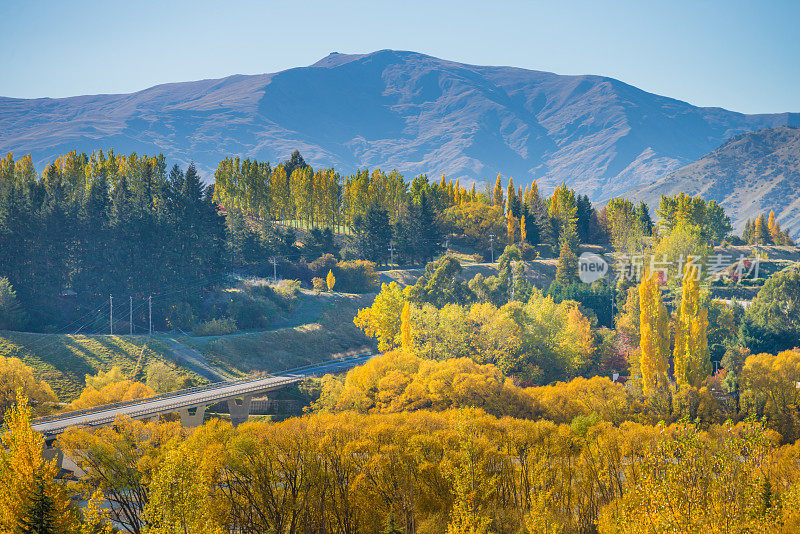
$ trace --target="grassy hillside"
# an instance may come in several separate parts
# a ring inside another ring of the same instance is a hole
[[[0,332],[0,356],[19,358],[35,369],[37,376],[49,383],[62,401],[69,401],[77,397],[85,384],[85,375],[107,370],[114,366],[119,366],[129,378],[143,380],[148,365],[155,361],[162,361],[200,382],[204,381],[198,375],[177,365],[171,357],[171,351],[159,340],[142,336],[74,335],[24,333],[20,332]]]
[[[557,265],[557,259],[537,259],[525,262],[525,277],[537,287],[546,289],[555,277]],[[425,271],[423,267],[413,269],[399,269],[382,271],[378,272],[380,283],[389,283],[396,280],[400,286],[413,285]],[[459,278],[469,281],[476,275],[480,273],[485,277],[497,275],[497,263],[462,263],[463,270]]]
[[[326,360],[339,356],[351,354],[372,348],[372,342],[353,324],[352,319],[360,309],[371,305],[375,295],[319,294],[304,304],[306,314],[318,316],[317,320],[297,326],[265,331],[222,336],[192,337],[187,336],[175,339],[199,350],[211,364],[231,374],[240,375],[258,371],[275,371]]]
[[[147,366],[154,361],[161,361],[199,382],[205,382],[203,368],[210,367],[221,371],[214,378],[232,378],[259,371],[276,371],[362,351],[371,347],[371,343],[351,321],[358,310],[371,304],[375,295],[320,294],[304,291],[299,296],[299,303],[283,321],[289,327],[219,336],[170,336],[163,339],[137,336],[79,335],[46,334],[0,331],[0,356],[19,358],[35,369],[37,376],[49,383],[62,401],[69,401],[77,397],[85,384],[85,376],[119,366],[129,378],[144,380]],[[197,360],[186,355],[196,355]]]

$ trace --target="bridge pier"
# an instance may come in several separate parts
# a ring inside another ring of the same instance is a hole
[[[251,409],[251,403],[252,395],[246,395],[242,397],[230,399],[227,401],[231,422],[235,427],[242,423],[246,422],[249,417]]]
[[[204,405],[200,405],[198,406],[185,408],[179,412],[181,423],[184,428],[194,428],[203,424],[206,406]]]
[[[57,465],[60,469],[63,466],[64,458],[63,452],[59,448],[55,447],[55,439],[53,439],[44,441],[42,448],[42,456],[44,460],[49,461],[56,459]]]

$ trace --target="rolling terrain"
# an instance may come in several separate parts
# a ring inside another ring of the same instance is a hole
[[[448,61],[413,52],[384,50],[368,54],[352,55],[334,53],[313,64],[276,73],[167,84],[129,94],[30,99],[0,98],[0,153],[32,154],[38,169],[65,151],[114,150],[118,152],[161,153],[181,165],[194,160],[206,180],[211,180],[218,161],[231,154],[279,162],[297,148],[314,167],[334,167],[346,173],[362,167],[396,169],[409,176],[422,173],[474,180],[492,179],[497,173],[513,176],[519,186],[536,178],[547,191],[563,181],[595,200],[604,200],[650,183],[706,154],[733,136],[764,128],[800,124],[800,114],[747,115],[718,108],[699,108],[684,102],[650,93],[611,78],[590,75],[568,76],[510,67],[475,66]]]
[[[672,195],[682,192],[719,202],[731,218],[736,232],[741,232],[747,219],[752,219],[773,210],[782,227],[789,230],[794,237],[800,235],[800,128],[780,127],[738,135],[694,162],[679,169],[640,191],[632,191],[632,196],[644,200],[655,209],[662,194]]]

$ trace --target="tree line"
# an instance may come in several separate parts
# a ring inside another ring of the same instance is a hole
[[[108,300],[108,295],[115,293],[144,298],[150,294],[184,290],[205,285],[218,278],[222,270],[226,239],[224,219],[219,216],[211,197],[211,190],[203,186],[193,164],[184,171],[176,165],[168,170],[163,156],[151,157],[98,152],[89,156],[72,152],[58,158],[37,175],[28,155],[16,161],[9,155],[0,162],[0,273],[11,282],[33,325],[60,325],[59,315],[65,312],[57,305],[60,299],[76,295],[93,307]]]

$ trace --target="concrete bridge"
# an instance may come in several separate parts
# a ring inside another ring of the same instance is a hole
[[[350,357],[321,363],[285,371],[279,374],[211,384],[138,400],[114,404],[37,419],[33,421],[32,428],[44,435],[47,445],[51,446],[59,434],[72,426],[95,427],[112,424],[118,415],[126,415],[133,419],[146,420],[154,419],[169,413],[179,413],[183,426],[194,427],[202,424],[207,406],[227,401],[232,423],[236,425],[248,420],[252,396],[280,389],[313,376],[344,371],[368,361],[373,354],[361,354]]]

